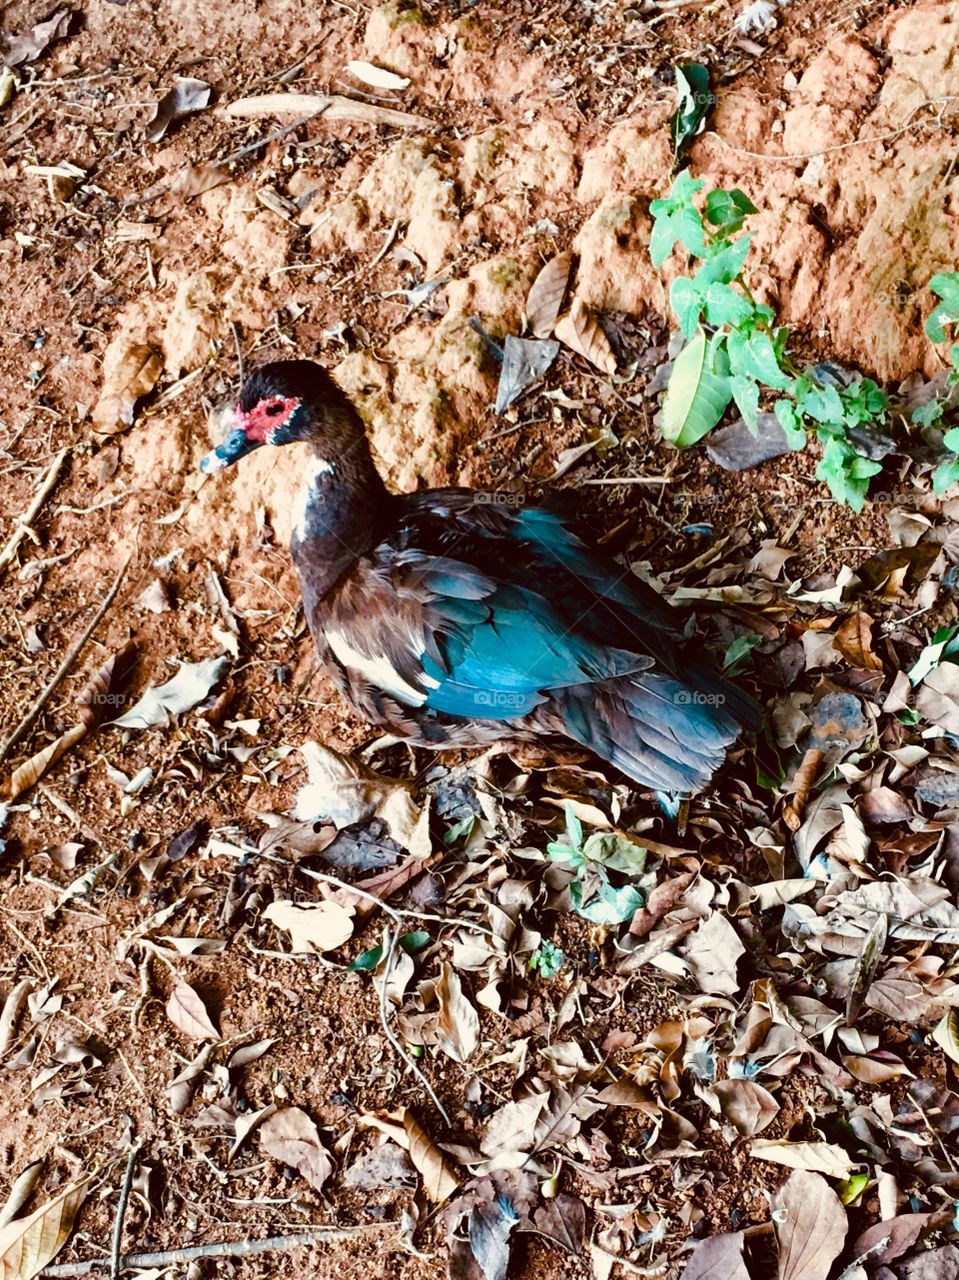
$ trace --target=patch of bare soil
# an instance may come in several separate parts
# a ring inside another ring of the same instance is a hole
[[[21,539],[0,577],[0,741],[17,730],[119,576],[119,590],[89,642],[2,762],[9,773],[71,729],[120,708],[119,684],[84,685],[132,640],[137,695],[189,664],[227,655],[210,700],[151,729],[92,726],[11,805],[0,834],[0,1199],[30,1162],[43,1161],[30,1211],[93,1172],[61,1263],[106,1257],[131,1143],[139,1143],[121,1235],[126,1254],[336,1230],[307,1249],[179,1262],[178,1274],[429,1277],[532,1276],[682,1275],[694,1244],[716,1236],[717,1275],[764,1277],[794,1248],[783,1225],[818,1202],[825,1266],[788,1275],[824,1280],[870,1248],[856,1239],[880,1218],[929,1215],[899,1250],[875,1250],[855,1275],[930,1277],[922,1257],[954,1248],[945,1209],[954,1190],[957,914],[955,709],[948,681],[915,694],[902,679],[937,625],[955,624],[956,504],[932,498],[923,469],[901,460],[860,516],[828,500],[806,452],[736,476],[659,440],[652,377],[667,358],[669,276],[649,263],[650,203],[670,185],[674,65],[707,62],[719,98],[688,161],[709,186],[742,187],[756,205],[750,279],[809,356],[833,359],[892,385],[942,364],[922,333],[929,277],[959,261],[956,3],[781,3],[763,34],[736,28],[741,3],[424,3],[84,0],[0,96],[0,262],[5,286],[0,378],[0,540]],[[561,499],[607,544],[691,610],[720,651],[744,635],[757,641],[746,675],[772,709],[768,741],[735,753],[711,793],[673,819],[586,760],[501,754],[478,762],[390,748],[371,757],[378,771],[409,780],[417,830],[367,815],[346,831],[274,828],[305,780],[304,741],[353,752],[371,735],[314,667],[286,545],[302,453],[262,450],[229,474],[202,482],[195,467],[216,434],[209,411],[237,390],[242,366],[294,353],[320,358],[357,402],[394,488],[455,482]],[[542,382],[501,417],[493,413],[498,371],[488,342],[521,332],[527,291],[544,261],[573,252],[572,292],[602,318],[619,360],[611,377],[565,348]],[[571,910],[569,865],[548,855],[571,797],[588,832],[615,826],[645,850],[644,907],[626,928],[587,922]],[[321,955],[296,954],[269,909],[289,899],[353,913],[345,940]],[[230,114],[230,104],[272,94],[340,95],[368,112]],[[210,84],[211,102],[148,141],[155,105],[181,76]],[[3,35],[30,32],[53,12],[19,0],[2,9]],[[399,90],[349,74],[354,59],[409,81]],[[315,875],[371,884],[387,911]],[[22,536],[16,530],[62,449],[50,490]],[[888,935],[870,972],[863,939],[879,917]],[[557,974],[544,971],[543,940],[563,952]],[[417,928],[429,935],[411,955],[395,942]],[[566,471],[564,449],[597,443]]]

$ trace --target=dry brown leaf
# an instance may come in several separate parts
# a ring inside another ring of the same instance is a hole
[[[573,351],[581,355],[606,374],[613,374],[616,370],[616,359],[608,338],[591,311],[578,297],[574,297],[570,310],[555,326],[553,332],[555,337]]]
[[[737,1232],[713,1236],[695,1246],[683,1273],[682,1280],[751,1280],[742,1257],[744,1236],[742,1232]]]
[[[847,1179],[857,1163],[838,1145],[822,1142],[792,1142],[782,1139],[756,1139],[750,1145],[750,1153],[754,1158],[766,1160],[794,1169],[822,1173],[832,1178]]]
[[[820,1174],[797,1169],[790,1176],[773,1199],[773,1219],[779,1246],[778,1280],[827,1280],[833,1262],[842,1249],[848,1226],[846,1213],[837,1195]]]
[[[137,651],[134,642],[129,642],[108,658],[92,676],[77,698],[78,712],[82,723],[89,729],[93,729],[124,702],[123,690],[131,674],[136,660]]]
[[[536,338],[546,338],[552,333],[566,295],[572,260],[571,254],[567,252],[555,256],[546,263],[535,278],[527,296],[525,308],[530,331]]]
[[[4,789],[5,798],[10,801],[14,800],[35,784],[64,754],[85,737],[87,730],[86,725],[80,724],[71,727],[51,744],[36,753],[14,771]]]
[[[182,204],[230,180],[231,174],[227,168],[212,162],[189,166],[177,172],[171,182],[165,179],[147,189],[138,199],[136,203],[144,203],[161,200],[155,207],[155,212],[162,215],[173,211]]]
[[[26,1218],[16,1219],[0,1230],[0,1280],[32,1280],[56,1255],[71,1233],[76,1215],[87,1195],[93,1180],[92,1176],[88,1176],[66,1186],[55,1198],[43,1205]]]
[[[295,1169],[317,1190],[321,1190],[333,1171],[332,1161],[320,1137],[316,1124],[306,1112],[297,1107],[287,1107],[276,1111],[259,1127],[259,1141],[264,1150],[276,1159]]]
[[[409,78],[397,74],[387,69],[363,60],[350,60],[346,65],[346,70],[362,82],[370,87],[388,90],[401,90],[407,88],[410,83]]]
[[[751,1137],[768,1127],[780,1110],[778,1102],[770,1092],[752,1080],[740,1078],[732,1078],[714,1082],[712,1090],[720,1100],[723,1115],[743,1137]]]
[[[793,779],[791,798],[784,804],[783,819],[787,827],[794,832],[798,831],[802,824],[804,809],[813,788],[823,761],[823,750],[816,748],[811,748],[806,751]]]
[[[954,1009],[950,1009],[942,1018],[932,1032],[931,1037],[954,1063],[959,1064],[959,1016]]]
[[[433,123],[425,117],[402,111],[356,100],[340,95],[323,95],[280,92],[241,99],[229,104],[226,109],[227,115],[237,118],[256,118],[275,115],[314,116],[322,114],[326,120],[390,125],[398,127],[422,128]]]
[[[345,943],[352,935],[354,930],[353,910],[336,901],[326,901],[317,903],[297,904],[289,900],[277,900],[267,906],[262,915],[279,928],[289,932],[293,951],[297,953],[313,953],[333,950]]]
[[[459,1187],[459,1181],[446,1159],[408,1110],[403,1107],[395,1111],[361,1116],[358,1122],[365,1127],[372,1127],[387,1135],[408,1153],[413,1164],[422,1177],[426,1194],[435,1203],[446,1200]]]
[[[460,978],[448,963],[444,963],[434,991],[439,1005],[439,1016],[436,1032],[436,1045],[456,1062],[465,1063],[479,1046],[480,1024],[478,1012],[463,993]]]
[[[682,953],[701,991],[732,996],[738,992],[737,963],[746,950],[726,916],[719,912],[715,912],[700,924],[686,940]]]
[[[166,1011],[169,1018],[184,1034],[194,1039],[220,1039],[219,1033],[212,1021],[203,1001],[193,987],[181,980],[174,986],[166,1006]]]
[[[875,620],[864,611],[858,611],[846,619],[837,630],[834,637],[836,645],[851,666],[858,669],[879,671],[883,670],[881,659],[873,652],[871,631]]]
[[[309,782],[298,792],[294,817],[306,823],[328,818],[339,829],[377,817],[385,822],[394,840],[419,858],[427,858],[432,849],[429,827],[429,806],[425,803],[422,808],[416,803],[410,784],[385,777],[352,759],[315,742],[307,741],[300,747],[308,768]]]
[[[100,434],[111,435],[122,431],[133,423],[136,401],[152,391],[163,369],[163,359],[153,348],[143,343],[131,342],[123,346],[110,349],[104,362],[104,377],[100,396],[90,416],[94,430]]]
[[[65,8],[57,11],[46,21],[37,24],[29,30],[5,39],[6,49],[0,59],[0,65],[12,67],[38,60],[51,42],[67,36],[74,11]]]
[[[209,103],[212,90],[209,84],[201,80],[188,77],[178,77],[173,86],[158,102],[154,115],[145,133],[146,140],[152,143],[157,142],[163,138],[172,124],[185,116],[204,109]]]

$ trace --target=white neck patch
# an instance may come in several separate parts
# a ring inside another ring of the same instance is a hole
[[[301,542],[305,541],[308,533],[308,513],[309,507],[317,492],[322,477],[335,474],[335,467],[325,459],[313,457],[308,465],[303,483],[295,501],[292,514],[292,533],[296,541]]]

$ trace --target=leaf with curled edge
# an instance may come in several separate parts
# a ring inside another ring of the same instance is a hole
[[[65,8],[57,11],[47,20],[37,24],[29,30],[8,38],[6,42],[6,50],[0,58],[0,66],[13,67],[37,60],[51,43],[68,35],[70,25],[74,15],[73,11]]]
[[[13,801],[29,789],[68,751],[86,736],[87,730],[84,725],[80,724],[71,727],[52,743],[33,755],[13,772],[3,791],[6,801]]]
[[[110,727],[140,729],[168,725],[172,718],[196,707],[205,700],[224,675],[230,664],[230,658],[220,655],[195,663],[183,662],[174,677],[162,684],[148,688],[134,706],[109,723]]]
[[[111,344],[104,361],[103,382],[98,400],[91,414],[92,427],[99,435],[112,435],[123,431],[133,423],[136,403],[153,390],[163,370],[164,364],[162,356],[148,344],[137,342],[128,342],[121,345]]]
[[[56,1196],[27,1217],[15,1219],[0,1230],[0,1280],[30,1280],[41,1272],[59,1251],[71,1233],[77,1213],[84,1201],[94,1180],[92,1175],[80,1179],[66,1187]]]
[[[259,1127],[259,1141],[264,1150],[274,1158],[297,1170],[314,1189],[321,1190],[333,1171],[333,1162],[321,1140],[316,1124],[305,1111],[297,1107],[288,1107],[275,1111]]]
[[[153,143],[160,141],[173,123],[186,116],[204,109],[209,104],[212,88],[207,82],[189,77],[178,77],[172,88],[163,95],[157,104],[154,115],[145,133],[146,141]]]
[[[572,262],[572,256],[568,251],[555,256],[546,263],[535,278],[527,296],[525,309],[530,331],[535,338],[546,338],[552,333],[558,319],[567,290]]]
[[[574,352],[583,356],[592,364],[606,374],[615,374],[617,361],[608,338],[592,311],[578,297],[574,297],[570,310],[555,326],[553,331],[556,338]]]
[[[301,904],[281,898],[268,905],[263,912],[263,917],[279,928],[289,932],[293,951],[298,954],[308,954],[334,950],[351,938],[355,928],[353,909],[333,900]]]
[[[107,718],[108,710],[121,705],[124,699],[124,690],[133,672],[137,657],[137,650],[134,642],[128,642],[101,665],[85,685],[77,699],[78,711],[81,721],[88,730],[94,728]]]
[[[407,1152],[413,1165],[423,1178],[424,1189],[429,1199],[436,1203],[446,1200],[459,1187],[459,1180],[444,1156],[405,1106],[395,1111],[363,1115],[357,1119],[361,1126],[375,1128],[385,1134]]]

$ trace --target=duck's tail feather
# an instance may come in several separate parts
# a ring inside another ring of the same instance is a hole
[[[758,723],[759,709],[748,697],[706,669],[691,672],[689,684],[659,673],[630,676],[553,691],[548,703],[534,713],[541,728],[566,735],[608,761],[639,784],[657,791],[689,793],[704,789],[723,762],[726,749],[735,742],[742,728]]]

